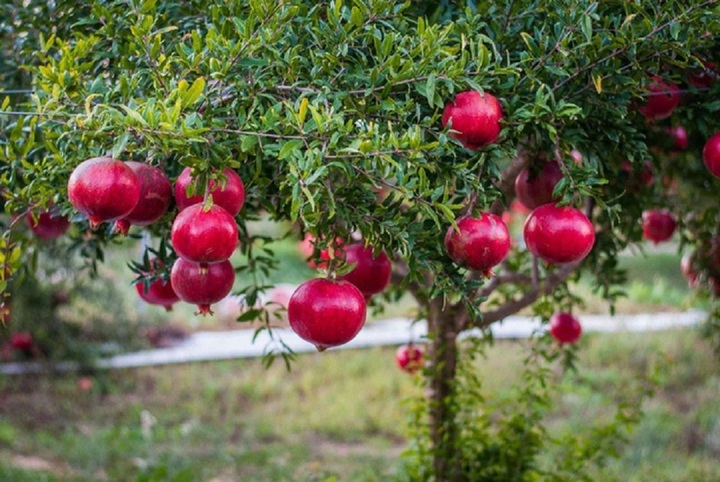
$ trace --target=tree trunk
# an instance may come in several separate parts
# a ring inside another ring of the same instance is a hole
[[[430,378],[430,427],[433,450],[433,470],[436,482],[453,482],[461,480],[459,461],[456,451],[458,443],[458,434],[455,410],[452,399],[454,388],[457,365],[458,348],[457,343],[457,332],[454,325],[454,311],[447,305],[443,311],[443,299],[436,299],[431,302],[428,319],[428,330],[432,338],[430,350],[430,359],[432,363]]]

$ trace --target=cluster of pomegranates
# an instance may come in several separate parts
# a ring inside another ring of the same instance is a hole
[[[241,210],[245,198],[244,185],[239,175],[230,168],[223,172],[224,182],[221,186],[211,180],[204,191],[206,195],[188,196],[189,187],[192,182],[190,167],[183,170],[173,186],[162,169],[147,164],[130,161],[124,162],[106,156],[86,160],[76,167],[68,180],[68,196],[72,205],[88,218],[92,229],[104,222],[115,222],[115,231],[126,235],[131,225],[146,226],[158,221],[167,212],[174,197],[179,212],[172,223],[171,242],[178,257],[173,264],[169,278],[160,275],[166,268],[158,258],[150,260],[151,272],[145,275],[156,275],[157,279],[149,284],[141,283],[136,286],[139,294],[146,302],[169,308],[179,300],[198,305],[198,314],[211,314],[210,305],[224,298],[232,289],[235,273],[229,259],[238,245],[238,228],[234,218]]]
[[[515,187],[518,199],[528,208],[532,210],[524,225],[524,238],[528,251],[549,263],[566,263],[579,261],[586,257],[594,245],[595,233],[591,222],[583,212],[571,206],[558,206],[553,200],[553,190],[563,175],[558,162],[546,162],[541,165],[523,169],[516,178]],[[448,229],[445,238],[445,246],[449,256],[456,263],[489,276],[492,268],[504,260],[509,251],[511,242],[508,229],[502,218],[491,213],[484,212],[476,216],[468,216],[458,219],[456,225]],[[442,119],[444,127],[451,126],[451,135],[459,140],[464,147],[474,149],[494,143],[499,136],[502,113],[500,103],[489,93],[482,94],[476,91],[459,93],[454,100],[446,105]]]

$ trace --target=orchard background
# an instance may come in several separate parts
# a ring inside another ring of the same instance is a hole
[[[542,335],[521,347],[513,395],[490,404],[480,366],[499,356],[490,337],[457,341],[463,330],[487,327],[523,309],[548,321],[555,312],[579,312],[586,296],[576,288],[583,278],[613,311],[628,284],[620,253],[643,244],[643,211],[666,208],[674,216],[680,249],[694,254],[687,271],[709,315],[706,340],[685,343],[717,343],[717,307],[712,298],[717,287],[718,183],[714,156],[702,154],[707,141],[720,130],[717,63],[720,11],[716,1],[508,1],[504,2],[342,1],[311,3],[255,0],[247,2],[4,2],[0,4],[0,170],[4,204],[1,282],[8,332],[29,306],[52,323],[39,327],[59,358],[73,357],[92,367],[82,311],[62,321],[57,313],[70,301],[93,294],[116,304],[112,283],[102,284],[103,267],[141,240],[146,252],[136,254],[123,282],[153,283],[177,262],[171,230],[179,210],[172,208],[151,226],[131,228],[128,238],[116,233],[112,222],[92,230],[85,215],[69,202],[68,183],[72,172],[86,159],[105,156],[157,166],[174,183],[187,166],[196,180],[193,194],[204,195],[207,210],[215,199],[202,187],[227,181],[224,171],[232,168],[244,182],[244,204],[236,217],[240,253],[233,260],[239,294],[251,308],[238,319],[269,330],[277,320],[272,305],[257,308],[256,300],[275,283],[284,259],[278,240],[296,243],[309,233],[316,241],[312,256],[329,278],[348,275],[354,267],[343,260],[343,247],[359,240],[392,259],[392,286],[369,301],[370,313],[404,297],[414,299],[414,316],[428,321],[427,363],[407,410],[410,419],[407,448],[395,476],[402,480],[595,480],[608,458],[619,453],[629,427],[638,422],[645,397],[670,376],[657,373],[664,363],[641,360],[611,402],[618,409],[587,432],[558,436],[548,429],[547,416],[562,382],[557,368],[575,366],[577,348]],[[586,215],[596,235],[588,256],[551,264],[530,253],[518,235],[504,260],[489,272],[467,268],[446,250],[445,235],[464,216],[509,212],[515,193],[514,183],[523,168],[538,176],[549,160],[562,174],[553,189],[554,201]],[[467,143],[442,116],[458,94],[473,90],[497,97],[503,113],[497,140]],[[27,225],[49,208],[72,220],[68,232],[56,240],[40,240]],[[138,480],[213,476],[144,461]],[[110,325],[117,339],[131,341],[133,329],[122,309],[99,308],[102,315],[121,313]],[[153,420],[144,414],[141,435],[148,444]],[[322,353],[340,364],[354,355]],[[310,362],[279,351],[290,365]],[[688,133],[686,142],[675,133],[680,125]],[[701,466],[695,477],[713,478]]]

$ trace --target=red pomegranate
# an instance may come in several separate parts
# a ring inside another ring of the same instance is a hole
[[[656,244],[670,239],[674,233],[677,225],[676,220],[672,213],[666,210],[647,210],[642,213],[642,225],[644,237]]]
[[[424,367],[424,356],[422,348],[421,348],[411,344],[398,347],[395,354],[396,364],[400,369],[409,373],[414,373],[420,370]]]
[[[483,94],[475,90],[458,93],[453,101],[445,105],[442,117],[442,127],[446,128],[451,122],[451,129],[458,132],[449,134],[460,141],[463,146],[469,149],[478,149],[493,143],[497,140],[501,129],[500,121],[503,116],[501,104],[495,97],[487,92]]]
[[[680,102],[680,92],[676,84],[664,80],[658,76],[654,76],[651,83],[647,86],[646,103],[639,110],[641,114],[651,121],[656,120],[661,120],[669,117]]]
[[[229,259],[238,245],[238,228],[233,217],[226,210],[219,206],[213,205],[206,209],[203,204],[194,204],[181,211],[174,221],[171,230],[171,242],[178,255],[186,260],[205,265],[220,262]]]
[[[165,213],[169,207],[172,199],[172,187],[170,181],[162,170],[144,163],[129,161],[125,163],[131,168],[139,180],[141,187],[139,201],[129,214],[116,222],[115,230],[119,233],[126,236],[131,225],[146,226],[158,221]]]
[[[471,269],[483,272],[485,275],[489,275],[491,268],[497,265],[507,256],[510,246],[510,237],[507,227],[500,217],[491,213],[481,213],[480,217],[463,217],[457,221],[458,230],[451,226],[446,233],[445,240],[445,247],[451,259],[457,264],[466,266]]]
[[[31,352],[34,346],[34,342],[32,334],[25,332],[16,332],[11,335],[10,341],[10,345],[16,350],[24,352]]]
[[[688,135],[686,129],[682,126],[678,125],[678,126],[669,127],[666,131],[668,135],[669,134],[673,141],[672,147],[679,150],[686,150],[689,144],[688,139]]]
[[[302,283],[293,294],[290,300],[288,308],[288,317],[290,325],[294,332],[303,339],[315,345],[319,352],[328,348],[344,344],[354,338],[364,325],[366,317],[366,302],[361,292],[352,284],[343,280],[331,280],[323,278],[315,278]]]
[[[356,266],[348,273],[340,278],[351,283],[357,287],[366,298],[382,292],[389,284],[392,272],[392,267],[391,262],[385,252],[381,252],[375,257],[372,255],[374,250],[372,246],[365,247],[363,243],[356,243],[344,247],[343,252],[345,262]]]
[[[515,190],[517,199],[525,206],[529,209],[534,209],[542,205],[553,201],[553,191],[558,182],[563,178],[563,174],[559,164],[555,161],[547,161],[540,168],[526,167],[519,173],[515,181]]]
[[[140,181],[132,169],[127,164],[109,157],[97,157],[85,161],[78,165],[72,173],[68,182],[68,196],[71,203],[77,210],[88,217],[91,227],[96,228],[101,222],[112,221],[125,217],[134,209],[140,198],[141,185]]]
[[[195,314],[213,314],[209,306],[219,301],[226,297],[232,289],[235,278],[235,272],[231,263],[227,260],[204,267],[192,262],[178,258],[173,265],[171,272],[171,284],[180,299],[188,303],[199,305],[199,309]]]
[[[552,203],[537,207],[526,220],[524,227],[524,239],[529,251],[549,263],[565,263],[579,261],[585,258],[591,250],[595,241],[595,232],[591,221],[579,210],[569,206],[560,207]]]
[[[683,275],[688,281],[689,286],[694,288],[698,286],[699,282],[699,273],[696,268],[695,263],[695,253],[691,251],[684,254],[681,260],[680,268]]]
[[[716,133],[707,140],[702,153],[704,163],[709,172],[716,177],[720,177],[720,132]]]
[[[245,191],[243,182],[240,176],[233,169],[227,168],[222,172],[226,180],[224,184],[219,186],[212,179],[209,183],[210,194],[212,195],[213,203],[223,208],[234,217],[241,211],[245,198]],[[204,191],[201,186],[197,186],[198,194],[188,198],[187,190],[193,180],[191,174],[191,169],[188,167],[183,170],[177,180],[174,187],[174,197],[179,210],[183,210],[188,207],[195,204],[202,203],[204,198]]]
[[[716,64],[712,62],[707,62],[703,61],[703,68],[700,70],[692,71],[688,77],[688,82],[698,89],[709,89],[717,80],[720,76],[716,70]]]
[[[550,333],[555,340],[562,344],[567,343],[575,343],[581,337],[582,331],[581,325],[578,319],[570,313],[566,312],[558,312],[551,316],[549,325],[550,329]]]
[[[38,214],[34,215],[29,212],[26,216],[26,221],[34,235],[41,239],[48,240],[55,239],[66,233],[70,225],[69,219],[61,214],[54,208],[50,210],[44,210]]]
[[[147,286],[143,283],[138,283],[135,285],[138,293],[141,298],[148,303],[154,305],[163,306],[167,311],[171,311],[174,303],[180,301],[180,299],[174,290],[170,281],[161,278],[156,280]]]

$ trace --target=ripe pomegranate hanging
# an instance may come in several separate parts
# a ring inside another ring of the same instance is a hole
[[[671,82],[663,80],[660,76],[654,76],[652,81],[648,86],[646,96],[646,102],[639,110],[641,114],[651,121],[656,120],[661,120],[669,117],[680,102],[680,92],[678,86]]]
[[[353,339],[364,325],[366,317],[366,302],[361,292],[352,284],[343,280],[331,280],[323,278],[315,278],[301,284],[292,295],[288,308],[288,317],[290,325],[294,332],[303,339],[315,345],[319,352],[328,348],[344,344]]]
[[[232,264],[228,261],[219,262],[205,267],[193,262],[178,258],[172,266],[170,281],[179,298],[185,302],[198,305],[199,310],[194,314],[213,315],[210,305],[219,301],[226,297],[232,289],[235,277],[235,272]]]
[[[223,174],[226,179],[225,184],[219,186],[213,179],[209,183],[209,189],[213,199],[213,203],[223,208],[234,217],[241,211],[245,198],[245,191],[243,182],[240,176],[232,169],[228,168],[223,171]],[[183,210],[188,207],[195,204],[202,203],[204,198],[204,190],[202,186],[196,186],[200,194],[188,198],[187,190],[193,180],[191,174],[191,169],[188,167],[183,170],[176,181],[174,188],[174,197],[179,210]]]
[[[349,264],[355,264],[353,270],[339,278],[349,282],[356,286],[366,298],[382,292],[389,284],[392,272],[392,267],[391,262],[385,252],[381,252],[375,257],[373,257],[373,246],[365,247],[363,243],[354,243],[343,248],[344,258],[345,262]]]
[[[481,272],[489,277],[491,268],[503,261],[509,252],[510,244],[510,237],[507,227],[500,217],[491,213],[482,213],[479,218],[469,217],[460,218],[457,222],[458,230],[451,226],[447,231],[444,243],[450,258],[456,263]]]
[[[396,364],[400,369],[409,373],[414,373],[420,370],[424,367],[424,357],[422,348],[411,344],[398,347],[395,354]]]
[[[28,213],[26,216],[27,223],[34,235],[41,239],[48,240],[55,239],[63,235],[69,229],[70,223],[67,217],[60,214],[56,208],[48,210],[44,210],[34,217],[32,213]]]
[[[125,217],[135,208],[140,197],[141,185],[140,181],[132,169],[127,164],[109,157],[97,157],[85,161],[78,165],[72,173],[68,182],[68,195],[70,203],[80,212],[88,217],[91,228],[95,229],[100,223],[112,221]]]
[[[720,177],[720,132],[716,133],[707,140],[702,153],[704,163],[709,172],[716,177]]]
[[[475,150],[493,143],[497,140],[501,129],[500,121],[503,116],[501,104],[494,96],[486,92],[483,94],[475,90],[458,93],[454,100],[445,105],[442,117],[442,127],[446,128],[451,122],[451,129],[458,132],[449,134],[459,140],[464,147]]]
[[[174,220],[171,230],[171,242],[178,255],[186,260],[205,265],[224,261],[230,258],[238,244],[238,228],[233,217],[226,210],[219,206],[213,205],[206,209],[203,204],[196,204],[182,210]]]
[[[666,241],[671,238],[675,231],[677,225],[676,220],[673,214],[666,210],[647,210],[642,213],[642,220],[643,236],[649,240],[656,244],[660,242]]]
[[[130,213],[116,222],[115,229],[119,234],[127,235],[130,225],[146,226],[158,221],[165,213],[169,207],[172,199],[172,187],[170,181],[162,170],[144,163],[129,161],[125,163],[131,168],[139,180],[141,185],[139,201]]]
[[[551,203],[539,207],[533,211],[527,219],[524,226],[524,239],[529,251],[549,263],[566,263],[579,261],[585,258],[591,250],[595,241],[595,232],[591,221],[579,210],[569,206],[560,207]]]
[[[534,209],[543,204],[549,203],[553,201],[553,191],[558,182],[564,177],[559,164],[555,161],[548,161],[543,164],[541,169],[534,169],[531,167],[524,168],[518,175],[515,181],[515,190],[517,198],[521,203],[529,209]]]
[[[551,336],[557,341],[562,344],[567,343],[575,343],[581,337],[582,331],[582,327],[578,319],[570,313],[566,312],[559,312],[551,315],[549,326]]]

